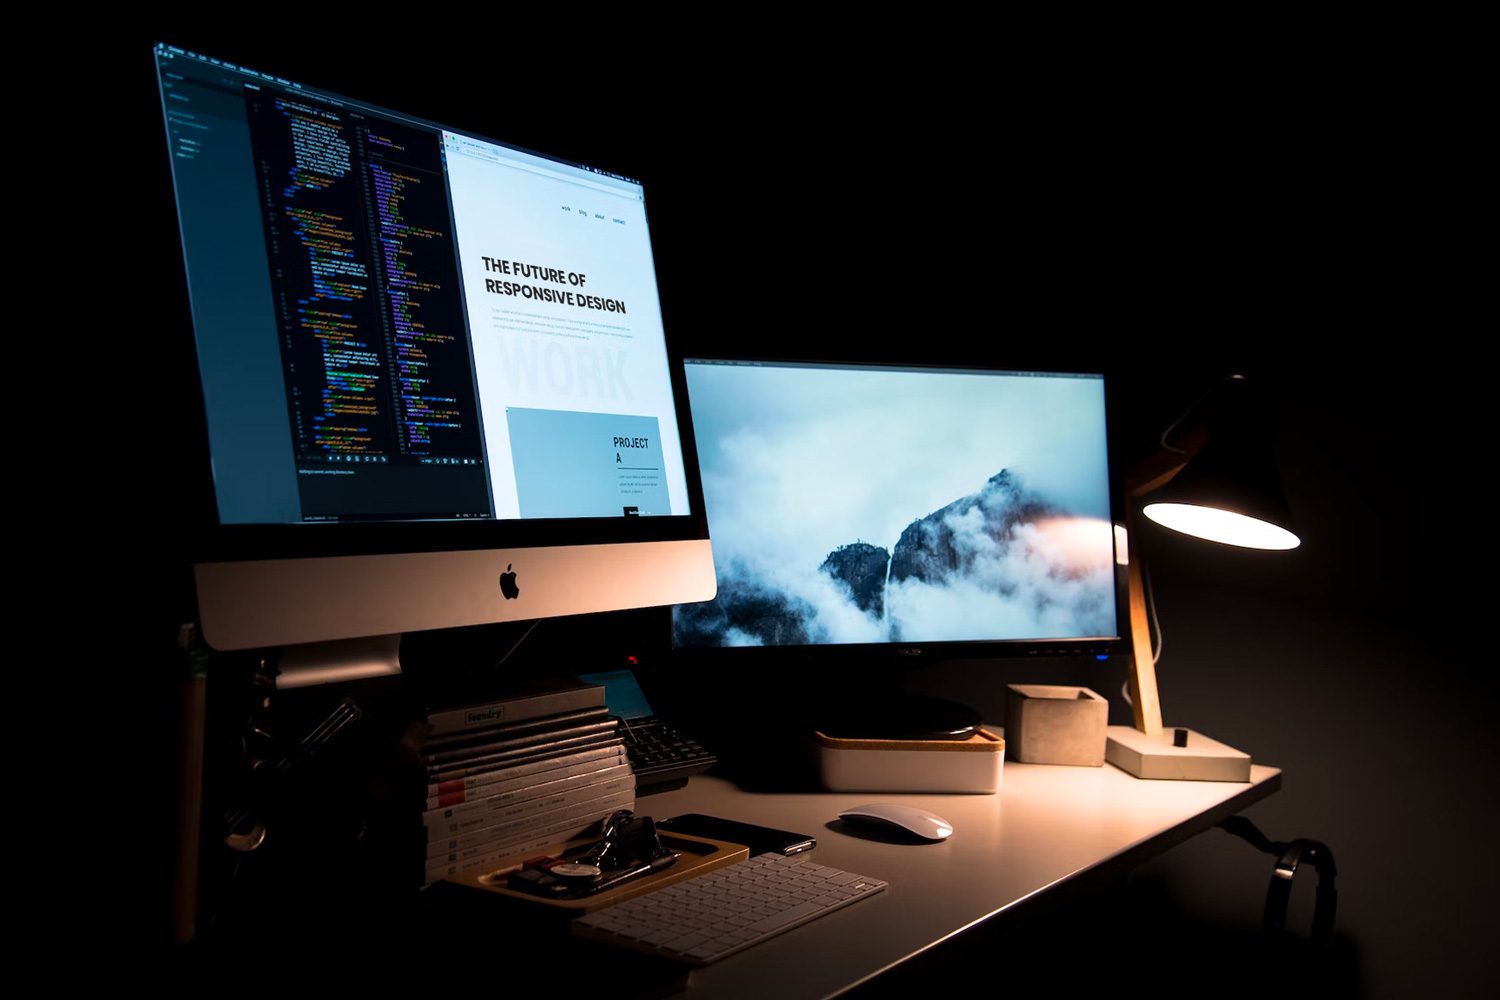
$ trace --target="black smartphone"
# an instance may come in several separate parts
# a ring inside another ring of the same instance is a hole
[[[770,852],[791,855],[809,850],[816,846],[816,839],[812,836],[696,813],[692,813],[661,820],[656,825],[658,830],[693,835],[726,842],[747,845],[752,855]]]

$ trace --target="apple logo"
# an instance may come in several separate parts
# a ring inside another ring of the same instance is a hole
[[[512,566],[508,563],[507,571],[501,574],[499,578],[500,588],[505,599],[515,599],[519,594],[519,589],[516,583],[517,574],[512,571]]]

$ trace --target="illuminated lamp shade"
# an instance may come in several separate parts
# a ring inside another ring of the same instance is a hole
[[[1143,513],[1157,523],[1177,531],[1208,540],[1249,548],[1272,550],[1283,550],[1295,548],[1300,545],[1300,539],[1293,533],[1273,523],[1228,510],[1182,503],[1155,503],[1145,506]]]
[[[1263,433],[1246,420],[1231,420],[1219,428],[1196,456],[1169,482],[1147,496],[1142,512],[1154,522],[1185,534],[1227,544],[1257,549],[1282,550],[1296,548],[1300,543]]]

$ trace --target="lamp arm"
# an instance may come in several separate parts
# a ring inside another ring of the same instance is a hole
[[[1131,625],[1132,661],[1127,680],[1135,728],[1148,735],[1160,735],[1163,726],[1144,579],[1144,550],[1138,499],[1170,482],[1201,448],[1207,439],[1206,431],[1193,434],[1190,448],[1179,451],[1160,450],[1134,468],[1126,478],[1126,529],[1130,552],[1127,571],[1129,616]],[[1162,437],[1185,418],[1186,412]]]
[[[1205,446],[1212,436],[1216,421],[1221,418],[1225,402],[1223,395],[1226,386],[1237,384],[1242,386],[1249,381],[1243,374],[1227,375],[1208,389],[1184,410],[1160,435],[1158,451],[1138,463],[1126,477],[1125,486],[1127,496],[1134,498],[1153,492],[1172,480]],[[1182,428],[1175,442],[1168,440]]]
[[[1153,655],[1145,589],[1141,534],[1138,530],[1139,516],[1132,502],[1127,509],[1127,535],[1130,553],[1127,569],[1129,610],[1132,644],[1132,663],[1127,679],[1131,698],[1134,727],[1147,735],[1158,735],[1164,730]]]
[[[1208,389],[1161,433],[1159,443],[1162,450],[1185,455],[1190,459],[1192,454],[1201,448],[1208,435],[1207,426],[1211,421],[1211,417],[1202,418],[1196,426],[1191,426],[1191,433],[1185,437],[1182,448],[1168,443],[1172,433],[1210,399],[1221,392],[1224,385],[1232,383],[1244,383],[1248,381],[1244,375],[1236,373],[1226,376]]]
[[[1132,501],[1151,493],[1168,483],[1186,466],[1187,462],[1181,455],[1169,452],[1159,452],[1135,467],[1126,477],[1125,490],[1127,497]]]
[[[1163,727],[1144,580],[1144,556],[1143,533],[1140,529],[1139,499],[1169,482],[1201,448],[1207,437],[1206,432],[1193,435],[1192,448],[1181,451],[1158,451],[1133,469],[1126,479],[1126,528],[1130,554],[1127,571],[1129,612],[1132,642],[1132,662],[1127,678],[1135,729],[1149,735],[1160,735]]]

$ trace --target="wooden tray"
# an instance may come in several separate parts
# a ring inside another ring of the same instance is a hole
[[[590,912],[623,900],[747,859],[749,855],[748,846],[683,834],[661,832],[660,837],[663,846],[674,848],[674,842],[689,841],[712,846],[714,851],[702,855],[679,849],[680,857],[671,867],[627,882],[591,896],[562,900],[546,898],[510,889],[505,884],[505,876],[521,867],[525,859],[542,854],[559,855],[568,850],[591,842],[590,837],[579,838],[546,851],[528,853],[497,866],[490,864],[462,871],[444,880],[481,891],[578,915]]]

